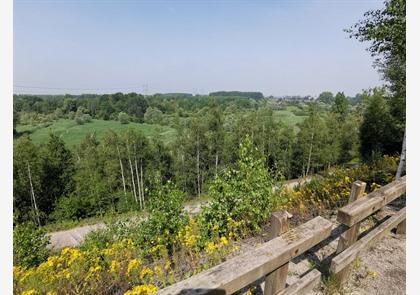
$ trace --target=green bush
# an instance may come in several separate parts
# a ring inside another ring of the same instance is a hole
[[[182,226],[186,224],[187,220],[187,216],[183,213],[183,206],[184,194],[171,181],[163,185],[155,179],[151,185],[152,189],[148,193],[149,200],[147,204],[149,215],[147,219],[139,222],[128,221],[108,224],[106,229],[100,230],[92,233],[87,236],[83,245],[84,248],[95,248],[93,247],[103,248],[108,244],[125,238],[130,239],[138,246],[142,247],[142,251],[146,252],[154,246],[159,245],[165,246],[171,252],[176,242],[175,238]]]
[[[243,224],[245,229],[253,231],[258,230],[263,223],[268,217],[271,211],[273,203],[272,188],[272,182],[267,168],[265,164],[265,158],[257,149],[252,147],[251,141],[248,136],[240,146],[240,158],[236,169],[230,169],[226,171],[212,182],[209,189],[209,196],[213,199],[208,207],[204,208],[200,217],[200,223],[209,236],[216,230],[221,234],[227,234],[230,220]]]
[[[84,114],[83,113],[82,118],[85,124],[86,123],[91,122],[92,120],[91,116],[88,114]]]
[[[127,124],[129,123],[129,119],[130,119],[128,114],[124,112],[120,112],[118,115],[118,119],[121,124]]]
[[[14,227],[13,236],[13,261],[14,265],[19,265],[29,267],[37,265],[44,261],[48,256],[49,250],[46,248],[49,243],[49,238],[45,234],[44,230],[37,227],[32,223],[26,223],[24,224],[19,224]]]
[[[79,125],[83,125],[84,123],[84,121],[82,117],[80,116],[76,116],[75,118],[75,122]]]
[[[50,214],[50,219],[56,221],[66,220],[70,220],[85,217],[85,210],[87,206],[87,202],[83,202],[82,198],[78,198],[73,194],[69,196],[62,197],[56,202],[54,211]]]
[[[154,187],[149,194],[149,202],[147,203],[147,207],[150,214],[149,218],[142,228],[142,234],[147,242],[152,245],[165,245],[170,250],[172,249],[174,238],[180,229],[187,221],[186,215],[183,212],[183,202],[185,197],[183,192],[178,189],[175,184],[169,181],[163,185],[157,184],[156,180]]]

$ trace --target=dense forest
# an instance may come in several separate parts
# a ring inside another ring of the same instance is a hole
[[[161,135],[149,139],[141,131],[130,128],[118,133],[109,129],[99,141],[93,129],[75,149],[68,147],[58,135],[51,131],[47,142],[37,145],[32,142],[30,133],[20,133],[15,130],[14,165],[14,200],[16,221],[34,220],[39,224],[65,219],[76,219],[113,212],[125,212],[136,208],[140,210],[146,207],[149,199],[148,192],[157,178],[161,184],[171,180],[191,198],[206,195],[209,182],[223,170],[234,165],[238,159],[238,147],[246,135],[250,136],[253,145],[264,154],[269,171],[274,180],[290,179],[318,172],[335,165],[354,165],[363,161],[370,161],[383,155],[396,155],[400,153],[404,121],[392,108],[392,96],[384,89],[373,89],[351,99],[343,93],[322,92],[315,101],[292,101],[259,97],[258,93],[216,92],[217,95],[160,94],[145,96],[135,93],[126,94],[41,96],[31,95],[15,95],[14,101],[15,127],[21,125],[34,125],[45,129],[53,122],[59,120],[74,120],[75,124],[88,124],[92,120],[112,120],[124,124],[135,122],[170,126],[176,130],[176,140],[166,144]],[[276,118],[279,111],[289,111],[303,119],[300,123],[294,124]]]

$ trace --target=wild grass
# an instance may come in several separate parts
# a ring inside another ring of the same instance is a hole
[[[288,106],[286,109],[282,110],[275,110],[274,112],[274,116],[278,121],[278,122],[282,121],[281,122],[288,126],[295,126],[299,123],[303,122],[307,116],[301,116],[295,115],[294,110],[295,112],[297,108],[293,106]]]
[[[48,123],[43,123],[36,125],[17,125],[17,131],[21,134],[28,133],[35,144],[45,143],[47,141],[50,132],[57,134],[61,137],[69,148],[72,148],[78,145],[88,133],[95,132],[98,139],[100,140],[109,129],[119,133],[131,128],[142,131],[146,137],[152,137],[159,138],[166,144],[174,141],[176,137],[176,130],[170,127],[155,124],[137,123],[131,122],[127,124],[122,124],[118,121],[92,120],[91,122],[80,125],[73,120],[66,119],[62,119]]]
[[[42,227],[47,232],[52,232],[56,231],[65,230],[81,226],[97,224],[98,223],[110,223],[122,220],[138,218],[143,216],[146,214],[142,211],[131,211],[123,213],[107,213],[102,216],[94,216],[76,220],[65,220],[49,223]]]

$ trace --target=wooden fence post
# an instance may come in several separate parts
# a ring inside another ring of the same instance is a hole
[[[340,253],[356,242],[359,234],[360,228],[360,221],[352,226],[345,232],[340,236],[337,247],[336,254]],[[366,188],[366,183],[361,181],[355,181],[352,186],[352,188],[348,203],[351,203],[362,197],[364,192]],[[338,273],[337,272],[336,277],[340,285],[347,279],[349,273],[350,267],[346,267]]]
[[[405,221],[403,221],[397,226],[396,231],[397,234],[405,234],[406,232],[406,219],[403,220]]]
[[[289,267],[289,263],[286,263],[266,276],[265,282],[264,293],[266,295],[273,295],[284,289],[286,285],[286,281]],[[292,215],[287,212],[288,211],[281,211],[272,213],[271,218],[270,239],[273,239],[277,237],[281,234],[287,232],[289,228],[288,220]]]

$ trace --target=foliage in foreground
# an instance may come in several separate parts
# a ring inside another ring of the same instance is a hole
[[[230,253],[234,253],[236,249],[233,238],[233,234],[212,239],[207,242],[204,249],[200,249],[197,244],[198,240],[194,225],[194,220],[191,221],[172,237],[178,251],[170,255],[164,245],[157,245],[151,248],[146,254],[128,238],[113,243],[104,248],[94,247],[90,249],[64,248],[59,254],[48,257],[48,260],[34,267],[14,266],[14,294],[132,294],[151,294],[161,288],[199,272],[219,263]]]
[[[274,199],[271,189],[271,181],[262,156],[251,145],[250,139],[246,139],[241,146],[240,157],[236,168],[224,172],[214,182],[210,190],[214,198],[209,206],[196,217],[188,217],[182,213],[182,204],[183,194],[170,182],[162,186],[156,183],[150,193],[154,206],[151,210],[149,218],[133,226],[122,223],[113,224],[107,229],[92,234],[81,248],[67,248],[38,265],[30,267],[16,265],[14,269],[14,281],[15,293],[32,294],[73,294],[150,294],[161,288],[200,272],[222,262],[237,251],[237,241],[247,234],[255,234],[268,217],[275,204],[295,214],[305,215],[309,213],[320,214],[326,209],[331,209],[347,199],[353,181],[359,179],[367,181],[369,190],[392,181],[398,159],[394,157],[385,157],[371,166],[363,165],[348,169],[338,168],[325,174],[322,179],[312,181],[291,191],[284,191]]]
[[[272,208],[272,181],[265,165],[265,158],[258,150],[252,148],[252,143],[249,137],[246,137],[244,141],[240,146],[239,159],[236,169],[230,169],[225,172],[214,180],[209,189],[209,195],[213,198],[210,206],[204,209],[200,217],[200,221],[208,236],[217,227],[219,233],[224,234],[228,231],[228,221],[231,220],[242,223],[242,229],[253,231],[259,230],[262,223],[266,220],[270,213]]]
[[[78,294],[121,294],[126,291],[136,295],[136,290],[156,291],[156,287],[162,287],[219,263],[231,253],[236,251],[235,241],[241,234],[257,229],[265,220],[271,209],[271,184],[268,171],[264,164],[264,158],[253,149],[250,140],[246,139],[241,148],[238,170],[228,171],[216,181],[211,191],[215,197],[220,194],[203,214],[196,217],[188,217],[182,213],[183,194],[170,182],[162,186],[156,182],[150,194],[152,200],[149,219],[140,222],[137,227],[121,223],[111,226],[107,229],[93,233],[80,249],[66,248],[58,255],[50,256],[47,261],[35,267],[27,268],[16,265],[14,279],[16,292],[32,289],[44,293],[50,291],[69,292],[76,289]],[[234,203],[235,209],[227,215],[221,213]],[[222,187],[222,191],[216,189],[222,182],[226,183]],[[228,199],[232,203],[228,205],[224,202]],[[203,222],[208,218],[208,222]]]
[[[364,164],[351,168],[336,168],[326,172],[324,176],[320,178],[315,178],[306,184],[298,186],[291,190],[283,190],[280,195],[278,206],[279,207],[299,216],[306,215],[314,216],[321,215],[328,210],[336,209],[344,205],[347,201],[350,195],[352,183],[358,179],[367,183],[366,194],[381,186],[389,183],[394,180],[396,170],[398,165],[399,157],[384,156],[383,158],[378,159],[370,165]]]
[[[32,223],[25,223],[16,225],[13,230],[13,261],[15,265],[20,265],[28,267],[32,266],[37,265],[45,260],[48,256],[48,251],[46,247],[49,243],[49,239],[45,236],[45,232],[41,229],[36,226]]]

